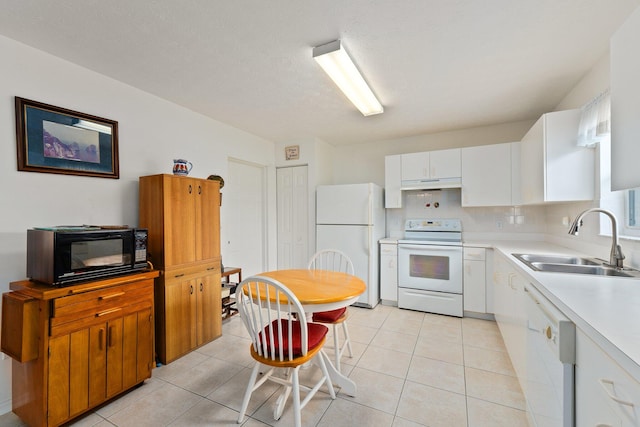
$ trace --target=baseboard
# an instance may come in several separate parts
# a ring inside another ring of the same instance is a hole
[[[0,415],[2,415],[8,413],[12,411],[12,400],[10,399],[7,400],[2,402],[0,402]]]

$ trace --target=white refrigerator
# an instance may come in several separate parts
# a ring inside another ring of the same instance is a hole
[[[365,281],[367,289],[354,305],[371,308],[375,307],[379,301],[379,262],[378,241],[385,236],[385,214],[383,194],[383,189],[377,185],[372,183],[363,184],[329,185],[318,186],[316,196],[316,250],[331,249],[336,249],[345,253],[353,262],[355,275]]]

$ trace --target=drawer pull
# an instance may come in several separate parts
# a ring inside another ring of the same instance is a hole
[[[106,310],[95,314],[96,317],[100,317],[117,312],[122,310],[122,308],[113,308],[115,309]]]
[[[182,277],[186,274],[182,273],[180,274],[178,274],[173,277],[177,278]]]
[[[218,268],[214,266],[213,267],[209,267],[205,270],[209,271],[217,269]]]
[[[109,295],[101,296],[97,299],[101,300],[105,300],[118,297],[123,295],[126,293],[122,292],[117,292],[119,293],[114,293]]]
[[[614,381],[612,380],[602,378],[602,379],[599,380],[601,384],[609,398],[618,403],[622,405],[633,407],[635,406],[633,402],[626,401],[621,399],[609,392],[609,391],[606,385],[609,385],[613,391],[615,389],[614,385]]]

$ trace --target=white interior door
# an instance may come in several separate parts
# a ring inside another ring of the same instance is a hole
[[[222,190],[221,223],[221,240],[222,262],[226,267],[242,267],[243,277],[247,277],[267,270],[266,253],[266,190],[265,177],[266,171],[264,166],[229,158],[228,165],[228,177],[225,177],[225,184]]]
[[[277,259],[278,269],[299,268],[306,268],[309,260],[308,247],[308,202],[309,204],[307,166],[296,166],[294,167],[278,168],[276,172],[277,184],[277,230],[278,254]]]

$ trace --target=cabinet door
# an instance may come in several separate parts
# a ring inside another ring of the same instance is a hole
[[[192,279],[186,280],[175,279],[169,280],[165,283],[165,331],[166,359],[165,363],[168,363],[188,352],[196,346],[196,292],[196,280]]]
[[[88,352],[89,358],[89,403],[91,407],[99,404],[104,401],[106,393],[106,357],[107,335],[107,323],[103,323],[93,326],[89,330],[89,348]]]
[[[464,276],[463,280],[464,289],[463,293],[464,305],[464,310],[480,313],[486,313],[486,304],[485,273],[485,261],[467,260],[464,260]]]
[[[462,172],[462,206],[512,206],[512,174],[511,143],[472,147],[466,147],[461,150]]]
[[[397,269],[397,245],[393,244],[380,244],[380,297],[383,302],[389,302],[397,304],[398,292]]]
[[[401,155],[401,177],[403,181],[408,180],[413,180],[430,179],[430,171],[429,167],[430,163],[430,152],[422,152],[420,153],[410,153]]]
[[[211,341],[221,335],[221,282],[219,273],[214,275],[205,276],[198,280],[197,315],[196,330],[197,328],[197,344],[198,346]]]
[[[461,149],[451,149],[445,150],[431,151],[429,159],[429,178],[434,179],[460,177],[461,175]]]
[[[49,339],[49,363],[48,386],[48,423],[51,425],[58,425],[69,418],[69,390],[70,356],[70,334]]]
[[[106,352],[107,356],[106,377],[106,398],[112,397],[120,392],[124,389],[123,384],[123,368],[124,334],[124,318],[119,318],[108,321],[107,328]],[[130,333],[133,331],[127,331]]]
[[[206,260],[220,256],[220,201],[219,182],[210,180],[199,180],[194,183],[195,187],[195,201],[196,205],[195,210],[195,236],[196,260]]]
[[[610,53],[611,63],[611,164],[611,190],[617,190],[630,189],[640,187],[640,172],[637,161],[640,156],[640,124],[638,120],[638,113],[640,109],[640,85],[638,85],[638,75],[640,75],[640,57],[636,54],[640,49],[640,8],[638,8],[617,31],[611,39]]]
[[[164,245],[165,257],[165,266],[179,265],[196,260],[196,247],[194,242],[200,239],[196,235],[195,197],[197,190],[197,184],[196,180],[180,177],[167,176],[165,180],[164,211],[165,241]]]
[[[402,176],[401,155],[385,156],[385,208],[402,208],[402,201],[401,186]]]
[[[541,117],[530,129],[523,138],[521,142],[521,196],[523,204],[541,203],[544,199],[544,190],[545,186],[544,171],[544,138],[543,117]]]

